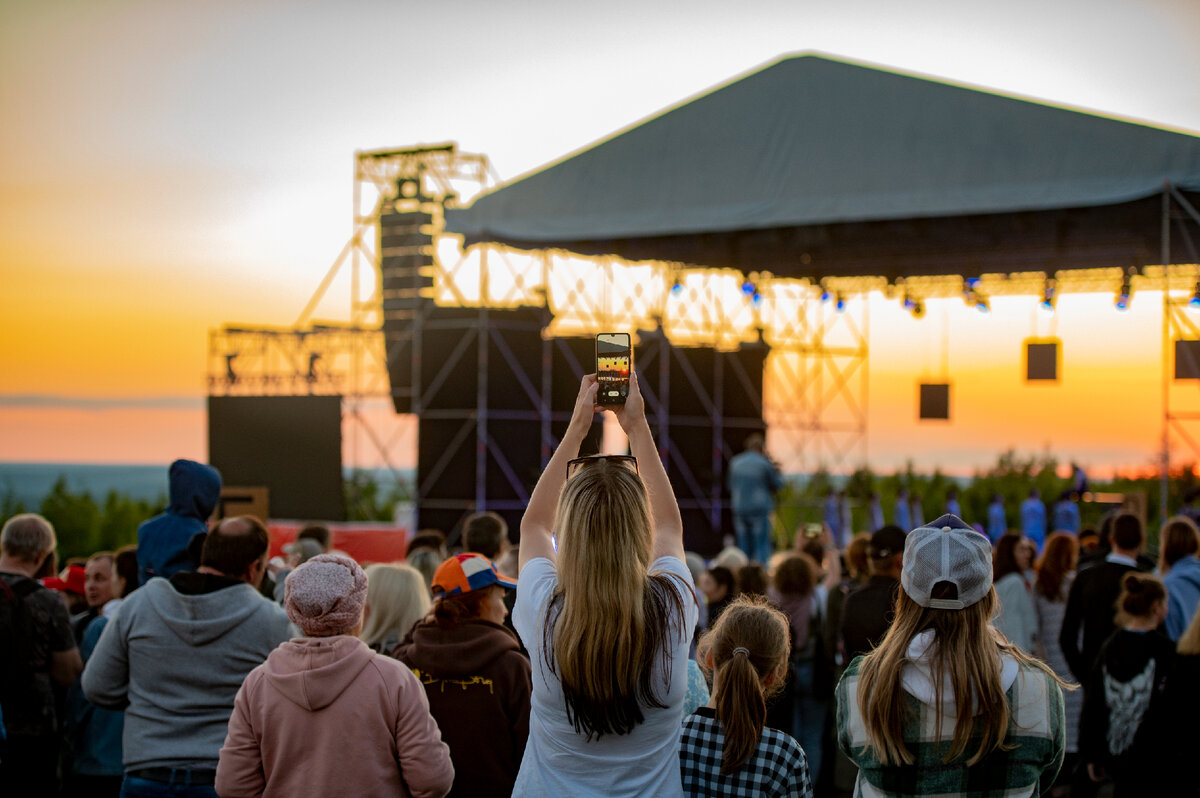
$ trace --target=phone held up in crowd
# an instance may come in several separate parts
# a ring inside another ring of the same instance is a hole
[[[624,405],[628,396],[630,375],[632,367],[632,356],[631,338],[629,333],[600,333],[595,338],[595,361],[598,386],[596,401],[598,405]]]

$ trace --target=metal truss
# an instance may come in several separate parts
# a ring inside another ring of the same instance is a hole
[[[764,417],[767,422],[771,451],[780,457],[785,472],[801,473],[823,468],[834,471],[851,470],[866,462],[868,437],[869,305],[864,296],[821,301],[822,291],[812,286],[789,286],[787,326],[771,325],[767,343],[771,344],[764,383]]]
[[[1200,258],[1192,231],[1200,232],[1200,214],[1176,188],[1168,183],[1162,193],[1161,240],[1161,260],[1164,265],[1157,276],[1163,297],[1162,366],[1163,426],[1162,431],[1160,517],[1166,519],[1173,436],[1187,447],[1194,463],[1200,461],[1200,393],[1190,386],[1176,386],[1170,369],[1175,355],[1172,351],[1177,341],[1200,341],[1200,326],[1194,316],[1193,303],[1200,302]],[[1192,374],[1200,373],[1200,363],[1195,362],[1192,348],[1185,346],[1176,351],[1185,359],[1183,371]],[[1174,266],[1172,253],[1176,239],[1171,235],[1174,229],[1182,246],[1182,255],[1190,261],[1188,266]]]
[[[375,248],[379,215],[388,203],[423,203],[440,210],[495,183],[495,176],[485,156],[458,152],[454,143],[430,146],[359,152],[355,154],[353,232],[290,329],[228,325],[210,332],[207,381],[210,395],[342,395],[344,418],[350,422],[352,440],[366,440],[376,458],[395,472],[394,452],[410,428],[392,423],[374,406],[391,395],[382,323],[382,287]],[[351,296],[347,322],[317,322],[311,318],[335,280],[346,269],[351,269]]]
[[[749,270],[701,269],[663,262],[628,262],[612,257],[587,257],[556,250],[524,252],[494,244],[479,244],[463,252],[459,239],[441,233],[443,210],[496,182],[485,156],[462,153],[451,144],[355,153],[353,227],[351,236],[290,329],[226,326],[209,334],[208,385],[213,395],[341,394],[352,408],[355,402],[397,395],[387,376],[389,343],[382,334],[385,295],[379,264],[379,216],[385,212],[428,212],[430,286],[413,293],[412,327],[418,352],[422,327],[436,308],[476,309],[479,313],[460,320],[466,347],[476,346],[472,367],[485,366],[489,339],[493,358],[507,344],[486,311],[524,307],[543,311],[543,361],[549,361],[556,337],[584,337],[608,329],[653,331],[674,346],[712,347],[718,354],[761,342],[769,346],[762,410],[774,451],[789,453],[783,464],[788,471],[849,470],[867,460],[869,294],[876,291],[919,309],[925,300],[961,296],[972,301],[1007,295],[1054,296],[1076,292],[1163,289],[1164,395],[1163,462],[1166,471],[1172,434],[1200,455],[1200,435],[1185,428],[1200,417],[1200,401],[1194,413],[1168,378],[1169,349],[1174,340],[1200,338],[1200,332],[1185,312],[1186,296],[1197,288],[1197,267],[1171,262],[1172,228],[1193,264],[1198,261],[1188,227],[1200,224],[1196,211],[1173,186],[1163,189],[1163,263],[1117,268],[952,276],[912,276],[890,282],[882,277],[830,277],[816,283]],[[552,448],[549,369],[514,377],[542,421],[543,462]],[[339,324],[314,322],[313,315],[337,276],[351,269],[351,299],[347,322]],[[482,458],[495,447],[489,436],[486,398],[474,406],[474,443]],[[415,391],[412,410],[418,414],[441,412]],[[373,434],[373,449],[389,464],[388,436]],[[418,371],[434,365],[414,364],[413,386],[423,384]]]

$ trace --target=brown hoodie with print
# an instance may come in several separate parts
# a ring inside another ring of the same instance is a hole
[[[510,796],[520,766],[528,736],[531,688],[531,665],[521,653],[517,636],[506,627],[476,618],[447,629],[428,622],[417,624],[392,655],[410,667],[425,687],[431,712],[438,722],[456,765],[456,778],[450,796]]]

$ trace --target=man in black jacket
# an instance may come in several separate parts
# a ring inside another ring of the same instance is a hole
[[[1089,680],[1092,665],[1101,646],[1115,629],[1115,603],[1120,593],[1120,582],[1125,573],[1139,569],[1138,556],[1143,540],[1142,524],[1137,517],[1128,513],[1121,513],[1112,520],[1111,551],[1102,562],[1079,572],[1072,585],[1067,601],[1059,642],[1073,675],[1082,685]],[[1082,643],[1079,635],[1082,626]]]
[[[871,538],[869,568],[871,574],[867,583],[854,590],[846,597],[841,617],[841,638],[845,664],[856,656],[868,653],[880,642],[892,623],[895,600],[899,586],[906,532],[895,525],[888,525],[875,532]]]
[[[1111,550],[1101,562],[1078,571],[1069,593],[1059,638],[1061,648],[1073,675],[1081,685],[1089,684],[1093,665],[1102,645],[1115,630],[1115,604],[1121,592],[1121,581],[1125,574],[1139,569],[1138,556],[1143,540],[1142,524],[1136,516],[1122,512],[1112,519],[1110,536]],[[1086,798],[1096,793],[1096,786],[1082,768],[1073,776],[1071,795],[1077,798]]]

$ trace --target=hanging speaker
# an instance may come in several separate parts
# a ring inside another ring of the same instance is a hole
[[[1058,341],[1027,341],[1025,346],[1026,376],[1026,381],[1057,381],[1059,373],[1060,351],[1060,345]]]
[[[1175,359],[1174,380],[1183,380],[1200,379],[1200,340],[1187,340],[1181,339],[1175,341]]]
[[[949,400],[950,388],[950,383],[920,383],[919,388],[919,420],[950,420],[949,412],[950,404]]]

